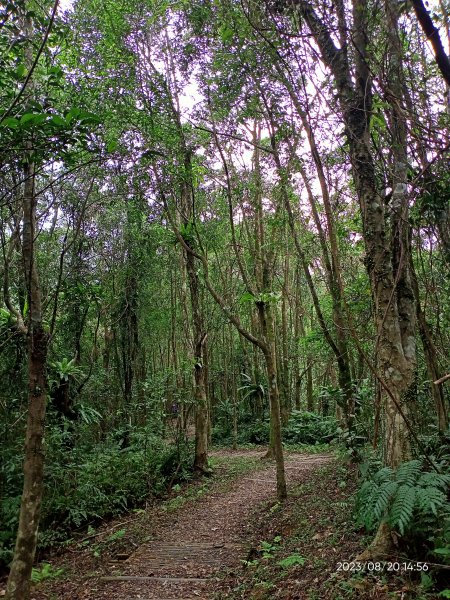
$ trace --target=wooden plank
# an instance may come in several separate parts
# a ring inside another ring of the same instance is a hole
[[[111,582],[128,581],[132,582],[151,581],[177,583],[181,582],[186,583],[204,583],[215,580],[219,580],[216,578],[193,578],[171,577],[140,576],[105,576],[100,578],[101,581]]]

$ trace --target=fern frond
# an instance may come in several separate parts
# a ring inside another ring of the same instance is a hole
[[[405,484],[409,486],[415,485],[421,471],[421,462],[418,460],[413,460],[401,464],[396,473],[396,481],[401,484]]]
[[[375,473],[373,477],[373,481],[379,485],[385,482],[393,480],[394,472],[390,467],[384,467]]]
[[[378,490],[378,495],[373,509],[374,515],[377,520],[381,520],[385,514],[389,507],[391,499],[395,494],[398,488],[398,482],[389,481],[381,486]]]
[[[357,500],[357,510],[358,520],[367,530],[371,530],[375,524],[373,512],[373,508],[378,490],[378,486],[371,480],[366,480],[362,485],[358,493]]]
[[[370,503],[374,495],[378,489],[378,486],[371,480],[366,480],[362,485],[359,491],[358,496],[358,500],[361,504]]]
[[[430,512],[436,516],[438,515],[438,509],[443,507],[447,501],[446,495],[439,489],[435,487],[430,486],[423,488],[417,488],[417,502],[419,511],[425,514],[429,514]]]
[[[432,472],[423,473],[420,461],[414,460],[402,464],[396,472],[388,467],[382,469],[364,481],[358,494],[357,502],[358,518],[369,531],[379,524],[382,520],[387,519],[391,526],[403,535],[420,532],[425,533],[433,530],[450,516],[450,504],[447,498],[447,493],[450,476]]]
[[[404,535],[405,531],[410,528],[414,511],[416,499],[416,491],[415,487],[411,487],[407,484],[403,484],[398,489],[389,512],[389,520],[391,525]]]
[[[421,487],[435,487],[440,489],[445,492],[450,484],[450,475],[443,474],[434,472],[426,472],[421,475],[418,481],[418,485]]]

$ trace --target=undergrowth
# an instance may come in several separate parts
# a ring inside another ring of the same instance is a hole
[[[335,417],[318,415],[307,411],[301,411],[293,410],[290,416],[289,422],[282,430],[282,440],[288,446],[310,446],[327,444],[338,437],[338,425]],[[239,425],[237,439],[239,446],[248,445],[268,445],[270,436],[270,426],[268,418],[256,420],[249,415],[244,415]],[[213,430],[213,444],[224,446],[231,446],[233,442],[231,419],[219,418]]]
[[[45,488],[42,509],[39,539],[39,549],[65,542],[74,530],[86,528],[88,524],[94,524],[144,504],[153,498],[161,496],[172,486],[191,478],[192,448],[189,444],[169,444],[160,438],[144,430],[136,430],[131,434],[128,445],[124,446],[116,439],[109,438],[97,444],[71,445],[66,443],[64,429],[53,427],[47,436],[47,454],[53,458],[45,463]],[[21,488],[21,455],[10,456],[3,468],[3,476],[9,493],[0,498],[0,565],[8,563],[12,556],[12,549],[18,522]]]
[[[396,470],[383,465],[379,457],[368,452],[360,465],[360,487],[356,497],[355,523],[373,535],[381,523],[388,523],[396,544],[395,551],[399,556],[426,564],[427,572],[422,574],[422,584],[428,591],[433,590],[439,593],[441,597],[450,597],[450,577],[448,576],[450,565],[450,433],[441,433],[430,427],[430,434],[421,437],[421,447],[415,449],[416,458],[403,463]]]

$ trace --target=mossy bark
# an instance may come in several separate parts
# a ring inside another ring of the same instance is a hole
[[[46,374],[48,335],[44,330],[42,320],[41,291],[39,277],[35,260],[36,214],[36,199],[34,189],[34,164],[27,163],[24,168],[23,231],[22,250],[25,280],[28,294],[29,312],[29,319],[27,337],[28,361],[28,409],[25,442],[25,454],[23,466],[24,477],[18,528],[14,554],[7,585],[6,600],[27,600],[29,596],[31,575],[36,549],[43,490],[44,448],[43,449],[44,425],[47,397],[47,378]]]

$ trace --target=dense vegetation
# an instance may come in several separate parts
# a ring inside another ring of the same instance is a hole
[[[394,536],[414,558],[448,563],[450,551],[448,393],[450,298],[449,60],[434,33],[432,54],[425,40],[429,16],[422,3],[324,1],[260,2],[78,0],[65,10],[55,3],[20,0],[0,5],[0,241],[2,246],[0,325],[0,564],[5,568],[13,558],[7,598],[25,600],[36,547],[63,542],[72,531],[165,494],[175,483],[208,473],[209,445],[267,444],[277,464],[277,493],[281,502],[286,496],[282,444],[339,446],[347,459],[362,464],[357,520],[375,534],[367,556],[388,553]],[[448,2],[433,3],[432,20],[448,34]]]

